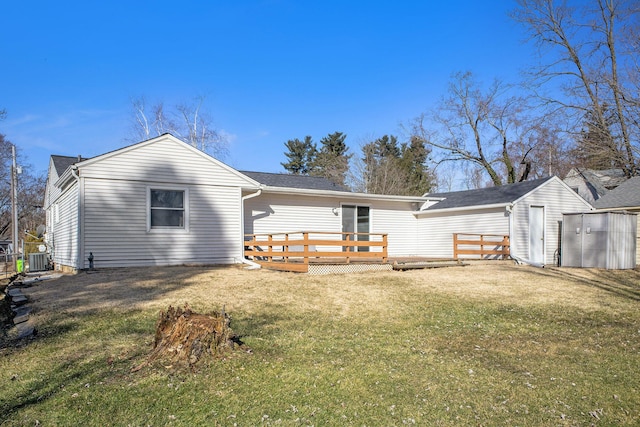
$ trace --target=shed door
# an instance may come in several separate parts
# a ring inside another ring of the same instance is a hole
[[[544,251],[545,249],[545,232],[544,211],[544,207],[540,206],[530,206],[529,215],[529,259],[532,263],[541,264],[545,263]]]

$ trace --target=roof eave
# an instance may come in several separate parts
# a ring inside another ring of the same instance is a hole
[[[636,211],[636,210],[640,211],[640,206],[623,206],[621,207],[608,207],[594,208],[594,212],[617,211]]]
[[[419,216],[427,216],[433,214],[445,213],[466,211],[477,210],[487,210],[499,208],[506,208],[514,203],[508,202],[503,202],[505,203],[500,203],[484,205],[477,205],[457,207],[436,209],[429,208],[418,212],[414,212],[414,215]]]
[[[392,201],[405,202],[425,202],[433,199],[431,198],[420,196],[408,196],[386,195],[350,192],[346,191],[326,190],[304,189],[285,187],[264,186],[262,190],[266,193],[280,194],[307,195],[317,197],[333,197],[357,199]]]

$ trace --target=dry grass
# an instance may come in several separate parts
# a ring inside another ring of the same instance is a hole
[[[72,314],[106,309],[129,310],[163,309],[170,305],[181,306],[187,303],[197,310],[209,307],[212,300],[227,307],[229,311],[241,310],[251,311],[269,301],[284,305],[292,305],[304,311],[323,310],[342,316],[357,315],[364,311],[383,312],[396,304],[397,290],[393,285],[402,286],[407,291],[445,295],[471,300],[493,300],[521,305],[561,304],[588,310],[596,310],[630,300],[640,301],[640,272],[636,270],[616,271],[581,269],[536,268],[496,262],[475,264],[465,267],[323,276],[310,276],[264,270],[252,271],[237,267],[217,268],[183,267],[124,269],[112,269],[66,276],[27,290],[34,302],[39,323],[45,323],[48,316],[61,311]],[[305,298],[300,298],[295,290],[300,287],[304,288]],[[619,300],[602,297],[620,296]]]
[[[310,276],[262,270],[186,267],[102,270],[42,282],[26,291],[34,304],[33,319],[41,333],[37,340],[23,347],[0,350],[0,425],[80,425],[130,424],[135,425],[481,425],[634,425],[640,415],[640,374],[636,368],[640,362],[640,271],[614,271],[525,267],[504,263],[479,263],[466,267],[328,276]],[[158,312],[170,306],[186,305],[203,314],[223,307],[233,316],[233,329],[255,352],[212,365],[194,377],[159,369],[130,373],[149,353]]]

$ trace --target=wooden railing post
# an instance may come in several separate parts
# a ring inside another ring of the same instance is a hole
[[[304,264],[309,264],[309,232],[304,232],[302,233],[303,237],[303,248],[304,256],[303,261],[304,259]]]
[[[457,262],[459,254],[458,253],[458,233],[454,233],[453,236],[453,257]]]
[[[346,252],[347,253],[346,260],[347,263],[350,263],[350,258],[349,254],[351,251],[351,246],[348,245],[348,244],[351,240],[351,236],[350,234],[346,234],[346,240],[347,244],[345,253]]]
[[[272,255],[273,247],[273,235],[269,233],[267,242],[268,242],[268,250],[269,256],[268,254],[267,259],[270,263],[273,259]]]
[[[503,251],[504,252],[502,258],[507,260],[510,254],[510,239],[508,235],[507,235],[503,237],[502,245]]]
[[[289,245],[288,247],[289,234],[287,233],[285,233],[284,237],[283,252],[283,256],[284,262],[288,262],[289,258],[288,253],[289,255]]]
[[[388,258],[388,236],[387,234],[383,234],[382,239],[383,243],[382,254],[382,260],[385,264],[387,262]]]

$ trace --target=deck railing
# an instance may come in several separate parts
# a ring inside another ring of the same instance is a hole
[[[375,262],[387,262],[388,254],[387,234],[375,233],[346,233],[304,231],[298,232],[258,234],[245,234],[245,257],[260,263],[295,263],[308,265],[311,260],[319,261],[333,259],[337,259],[343,262],[349,263],[355,260],[371,260]]]
[[[458,260],[461,255],[472,255],[481,259],[494,258],[508,259],[510,255],[510,242],[509,235],[485,234],[453,233],[453,251],[454,259]]]

